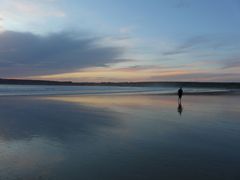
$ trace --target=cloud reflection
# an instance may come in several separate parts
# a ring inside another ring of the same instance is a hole
[[[0,105],[0,138],[2,141],[19,140],[23,139],[30,140],[35,137],[40,137],[58,140],[65,139],[79,134],[88,135],[93,135],[97,133],[101,128],[105,127],[111,127],[113,128],[119,125],[117,120],[117,116],[112,112],[107,111],[103,109],[97,109],[77,106],[73,104],[59,103],[54,103],[54,101],[50,101],[37,99],[25,98],[2,98]]]
[[[162,106],[167,107],[174,107],[176,102],[174,98],[170,97],[162,97],[160,98],[156,96],[149,96],[129,95],[117,95],[119,96],[113,95],[105,95],[107,96],[99,95],[92,95],[90,96],[64,96],[46,97],[46,99],[50,100],[59,101],[78,104],[78,105],[85,106],[95,107],[99,108],[104,107],[110,109],[118,110],[118,108],[130,108],[134,109],[139,107],[144,108],[150,107],[153,108],[158,108]]]

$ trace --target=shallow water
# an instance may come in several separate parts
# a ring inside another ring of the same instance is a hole
[[[219,180],[223,179],[230,180],[240,178],[239,168],[240,160],[240,96],[190,96],[184,97],[180,115],[176,97],[172,96],[142,95],[89,95],[81,96],[58,96],[0,97],[0,179],[54,179],[58,180],[79,179],[89,180],[146,179],[202,179]]]

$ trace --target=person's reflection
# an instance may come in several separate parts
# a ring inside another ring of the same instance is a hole
[[[181,115],[183,111],[183,107],[181,102],[179,102],[178,105],[178,109],[177,109],[180,116],[181,116]]]

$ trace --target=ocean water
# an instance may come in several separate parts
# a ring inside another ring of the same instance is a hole
[[[159,86],[153,87],[129,87],[107,86],[59,86],[39,85],[0,85],[0,96],[10,96],[25,95],[23,96],[30,95],[74,95],[80,94],[78,95],[100,94],[160,94],[164,95],[169,94],[176,94],[177,88],[173,87],[157,87]],[[204,94],[213,93],[234,93],[238,92],[239,94],[239,90],[233,89],[227,89],[221,88],[223,89],[211,88],[184,88],[185,95],[186,94],[197,94],[206,93]]]

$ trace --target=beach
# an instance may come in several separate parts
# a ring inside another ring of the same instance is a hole
[[[240,180],[240,5],[240,0],[207,1],[175,0],[67,0],[0,0],[0,150],[0,180]]]
[[[240,178],[239,168],[240,158],[240,119],[240,96],[226,95],[201,95],[197,96],[189,95],[183,97],[181,110],[179,107],[176,96],[158,95],[129,95],[117,94],[105,95],[73,95],[7,96],[0,97],[0,179],[78,179],[91,180],[100,179],[132,179],[199,179],[219,180],[223,179],[230,180]]]

